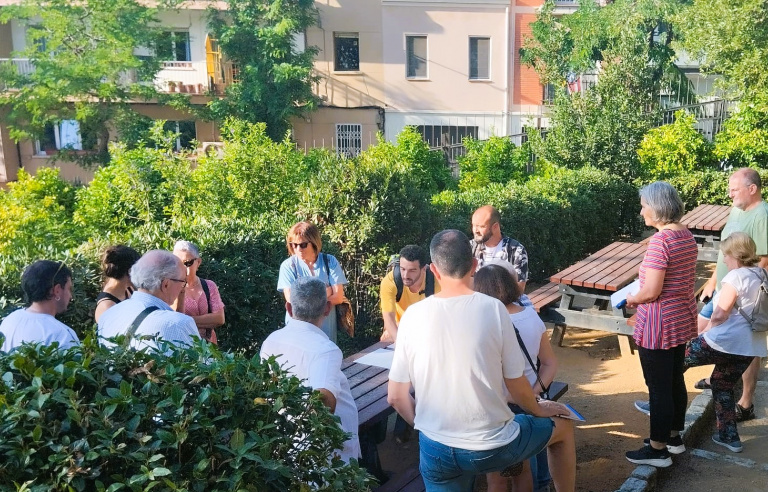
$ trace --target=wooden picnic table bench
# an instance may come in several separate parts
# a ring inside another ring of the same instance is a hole
[[[615,242],[550,277],[551,282],[558,284],[558,289],[561,295],[559,307],[543,307],[540,313],[543,320],[553,322],[556,326],[556,330],[553,334],[553,340],[560,346],[567,326],[605,331],[618,334],[622,354],[633,353],[632,330],[626,323],[627,314],[626,308],[614,309],[610,303],[610,295],[624,287],[636,279],[648,244],[640,243]]]
[[[699,247],[698,260],[714,262],[717,261],[721,233],[730,215],[732,207],[720,205],[699,205],[691,211],[685,214],[680,221],[682,225],[688,228],[696,239]]]

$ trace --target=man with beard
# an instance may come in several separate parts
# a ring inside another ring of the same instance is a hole
[[[511,263],[517,274],[520,291],[524,292],[528,277],[528,255],[524,245],[512,238],[503,236],[500,229],[500,213],[495,207],[488,205],[479,208],[474,212],[471,220],[473,237],[470,241],[473,255],[477,261],[477,269],[489,263],[507,262]],[[524,293],[517,302],[522,306],[533,306],[530,300]]]

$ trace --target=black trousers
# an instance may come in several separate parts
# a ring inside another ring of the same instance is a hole
[[[684,378],[685,343],[669,349],[651,349],[639,348],[639,355],[645,381],[648,388],[650,404],[650,438],[655,441],[665,443],[669,440],[671,431],[682,431],[684,427],[685,417],[687,406],[687,391]]]

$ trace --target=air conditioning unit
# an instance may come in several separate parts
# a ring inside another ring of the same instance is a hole
[[[200,151],[199,152],[200,155],[210,155],[214,153],[219,157],[223,157],[224,153],[224,142],[202,142]]]

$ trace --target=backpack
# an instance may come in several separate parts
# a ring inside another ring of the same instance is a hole
[[[394,281],[397,291],[396,298],[396,302],[399,302],[402,296],[404,286],[399,266],[399,255],[394,255],[391,259],[386,270],[393,272]],[[434,294],[435,287],[434,289],[435,282],[434,275],[428,267],[425,272],[426,275],[425,286],[424,290],[419,292],[419,294],[423,294],[428,297]]]
[[[750,267],[749,271],[758,277],[761,283],[756,295],[755,305],[750,316],[745,313],[737,303],[738,312],[747,320],[752,330],[756,332],[764,332],[768,331],[768,275],[764,269],[759,268],[759,273]]]

